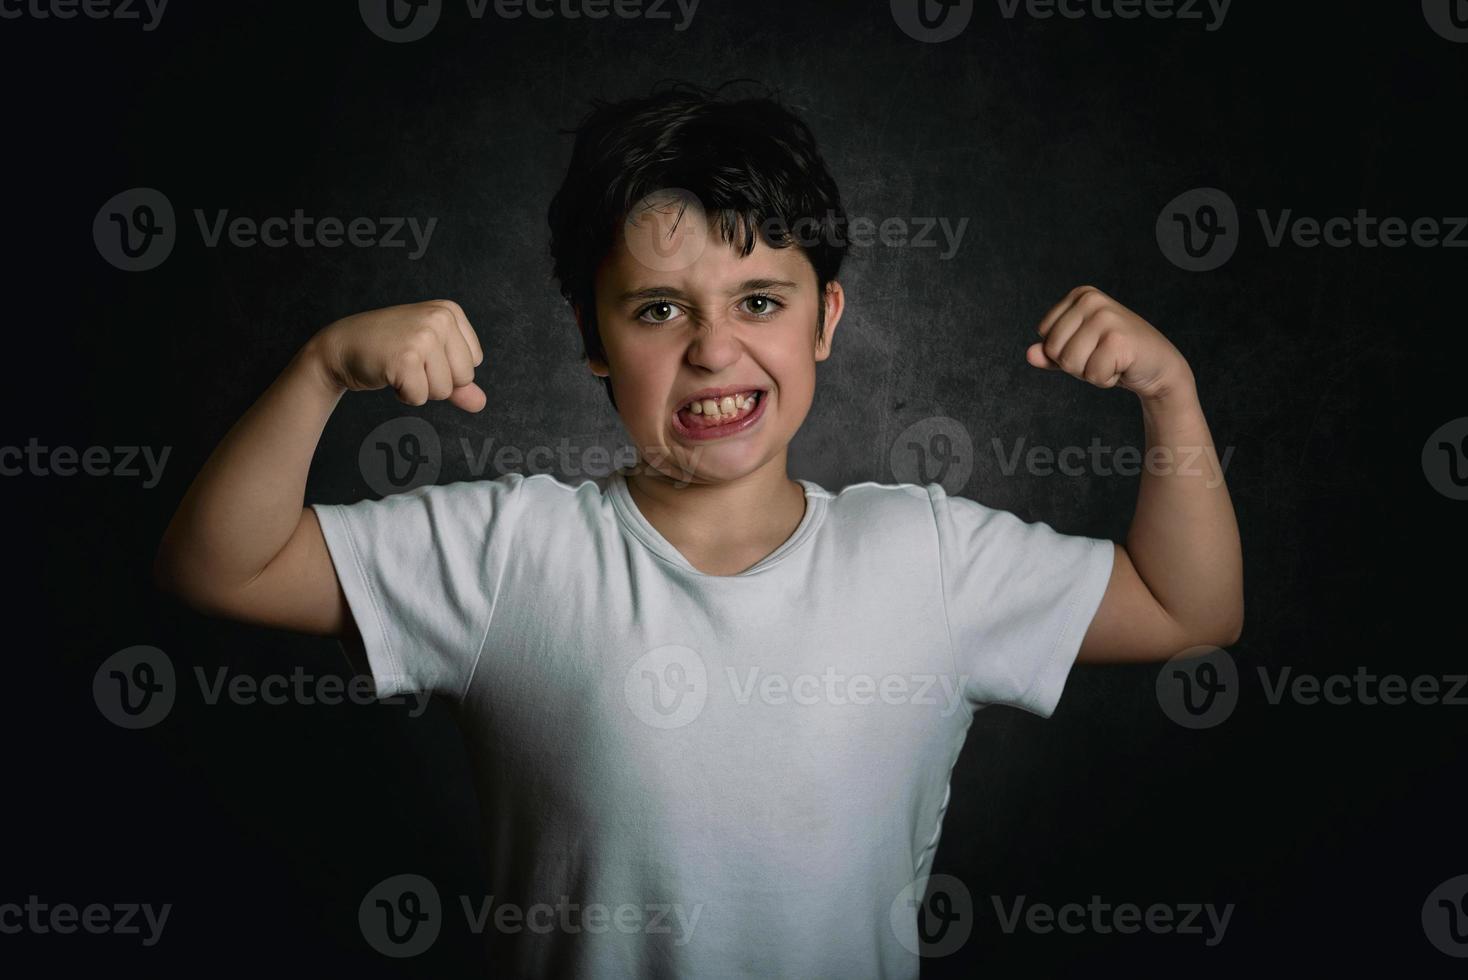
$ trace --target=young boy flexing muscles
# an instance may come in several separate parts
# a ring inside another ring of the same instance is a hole
[[[1126,544],[1064,534],[929,485],[859,483],[835,492],[787,475],[787,448],[806,416],[845,305],[837,274],[846,244],[840,196],[806,125],[772,99],[727,100],[688,85],[596,108],[579,129],[568,173],[549,210],[556,275],[575,315],[588,361],[638,450],[638,464],[572,487],[547,474],[458,482],[343,506],[303,505],[308,468],[325,424],[344,392],[391,388],[407,406],[445,399],[471,413],[487,405],[474,374],[485,358],[478,333],[458,303],[443,299],[364,312],[332,323],[310,338],[206,461],[163,537],[156,580],[199,610],[247,622],[340,638],[383,697],[429,691],[452,703],[474,763],[490,877],[489,957],[512,975],[638,976],[917,976],[917,911],[898,899],[929,876],[948,801],[949,776],[977,708],[998,702],[1050,717],[1074,662],[1160,661],[1191,647],[1234,643],[1243,620],[1241,553],[1236,523],[1188,362],[1150,323],[1096,288],[1076,287],[1045,314],[1025,355],[1031,365],[1132,392],[1140,401],[1148,450],[1206,451],[1206,466],[1144,473]]]

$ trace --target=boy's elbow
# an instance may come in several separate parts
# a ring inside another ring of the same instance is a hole
[[[1220,612],[1206,619],[1200,617],[1187,626],[1180,625],[1176,636],[1169,647],[1192,647],[1205,646],[1225,648],[1230,647],[1238,642],[1242,634],[1244,619],[1242,604],[1238,604],[1235,608],[1225,612]]]
[[[1241,617],[1235,625],[1230,628],[1227,634],[1227,638],[1222,642],[1216,645],[1223,647],[1230,647],[1236,644],[1241,637],[1243,625]]]
[[[205,587],[207,580],[197,569],[191,569],[185,555],[165,537],[154,555],[151,571],[153,585],[159,592],[173,597],[192,609],[203,612],[212,610],[218,604],[211,600]]]
[[[1228,647],[1235,645],[1241,637],[1244,623],[1244,609],[1241,601],[1231,613],[1217,628],[1217,638],[1208,642],[1211,646]]]
[[[176,558],[160,549],[153,559],[151,576],[154,587],[158,592],[180,602],[185,606],[196,611],[201,611],[202,600],[196,587],[191,587],[189,577]]]

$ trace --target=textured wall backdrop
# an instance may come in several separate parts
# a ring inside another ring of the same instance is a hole
[[[627,445],[550,277],[545,214],[589,98],[639,95],[660,79],[754,78],[775,88],[812,125],[851,214],[888,231],[852,248],[841,277],[849,302],[790,471],[828,486],[916,479],[913,443],[953,454],[947,489],[1078,534],[1125,536],[1138,478],[1113,472],[1117,449],[1143,446],[1136,398],[1029,368],[1023,356],[1041,314],[1075,284],[1094,283],[1156,324],[1192,362],[1244,535],[1248,611],[1232,715],[1203,729],[1177,725],[1159,705],[1157,666],[1077,668],[1052,720],[1004,708],[980,713],[957,769],[935,870],[967,884],[974,936],[952,955],[925,960],[925,975],[1066,975],[1108,967],[1221,976],[1248,967],[1448,974],[1468,947],[1441,927],[1433,889],[1468,871],[1459,795],[1465,705],[1372,703],[1370,675],[1444,679],[1460,673],[1464,525],[1464,283],[1468,241],[1461,141],[1468,51],[1463,3],[1020,3],[963,0],[936,35],[919,26],[913,2],[643,4],[592,20],[589,0],[536,4],[543,18],[446,0],[424,37],[396,34],[377,3],[174,3],[60,19],[61,3],[6,4],[0,25],[9,183],[7,447],[105,447],[114,475],[68,475],[32,462],[0,483],[11,505],[11,643],[1,901],[172,903],[162,936],[0,934],[0,960],[118,968],[132,976],[337,970],[356,976],[474,976],[477,939],[452,928],[422,958],[394,961],[368,948],[357,926],[358,901],[388,874],[423,873],[446,895],[483,893],[466,756],[443,706],[207,703],[218,677],[346,674],[335,643],[200,618],[155,595],[147,574],[161,529],[209,451],[314,331],[346,313],[440,296],[462,302],[484,343],[487,411],[470,417],[441,402],[409,410],[386,392],[347,396],[327,427],[312,471],[309,500],[341,502],[383,492],[363,442],[416,416],[438,440],[436,482],[500,475],[498,449],[569,451],[511,468],[585,479],[588,447]],[[995,904],[1091,902],[1235,906],[1222,942],[1186,932],[1006,931]],[[92,681],[108,655],[136,644],[163,649],[179,678],[168,717],[130,731],[100,712]],[[210,243],[219,220],[289,218],[341,218],[378,243],[400,221],[403,246]],[[173,241],[134,257],[121,251],[113,216],[169,224]],[[1348,675],[1344,704],[1313,703],[1276,685],[1299,676]],[[1042,453],[1085,448],[1080,474],[1048,471]],[[1337,217],[1332,240],[1311,245],[1311,224]]]

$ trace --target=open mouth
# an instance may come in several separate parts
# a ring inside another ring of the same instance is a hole
[[[677,410],[674,415],[675,425],[683,435],[693,438],[715,438],[741,431],[756,420],[763,412],[768,393],[762,389],[751,389],[747,391],[715,398],[696,400]]]

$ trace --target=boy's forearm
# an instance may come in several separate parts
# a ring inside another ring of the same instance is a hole
[[[1156,398],[1142,398],[1147,451],[1135,514],[1126,541],[1126,549],[1140,577],[1175,622],[1200,643],[1226,645],[1237,640],[1243,619],[1242,558],[1238,527],[1224,478],[1224,464],[1214,445],[1198,396],[1192,376]]]
[[[163,536],[154,569],[159,583],[180,592],[213,593],[243,586],[261,572],[286,544],[300,519],[309,467],[324,427],[345,389],[330,380],[314,343],[306,344],[271,385],[227,433],[194,480]]]

